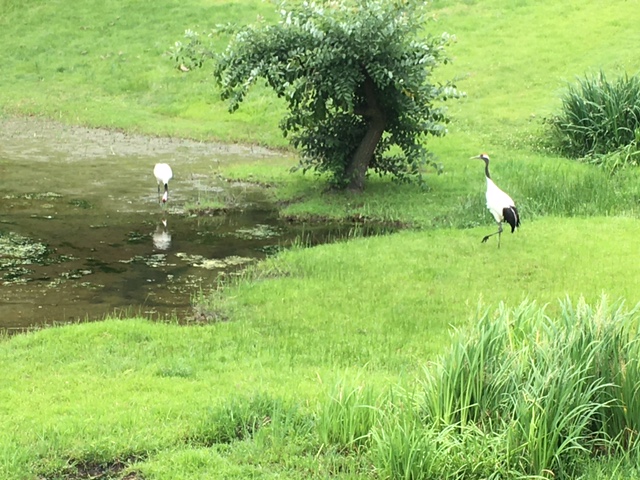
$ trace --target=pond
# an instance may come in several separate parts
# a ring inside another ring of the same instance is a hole
[[[30,119],[0,119],[0,330],[12,332],[45,325],[101,319],[108,315],[142,315],[153,319],[186,321],[193,317],[191,299],[199,290],[212,288],[218,275],[229,275],[299,239],[313,244],[346,235],[345,227],[292,225],[280,219],[274,207],[267,202],[261,189],[248,185],[223,182],[217,174],[219,163],[244,161],[258,157],[268,160],[275,154],[263,149],[123,134],[106,130],[71,127]],[[184,205],[215,194],[232,195],[239,204],[237,209],[224,213],[203,215],[186,213]],[[174,174],[169,186],[169,202],[163,208],[158,201],[157,186],[152,171],[156,162],[171,163]]]

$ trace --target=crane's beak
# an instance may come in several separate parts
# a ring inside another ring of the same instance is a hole
[[[482,157],[479,155],[478,156],[474,156],[468,158],[470,159],[479,159]]]

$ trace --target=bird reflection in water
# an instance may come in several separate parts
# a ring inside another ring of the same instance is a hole
[[[163,219],[156,227],[156,229],[152,236],[154,248],[158,250],[166,250],[170,248],[171,244],[171,233],[169,232],[167,220]]]

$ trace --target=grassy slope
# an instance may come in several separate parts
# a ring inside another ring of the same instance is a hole
[[[479,299],[486,306],[505,301],[511,305],[526,297],[556,306],[555,300],[568,292],[594,300],[604,291],[638,302],[637,275],[627,267],[640,261],[634,240],[640,233],[640,226],[633,220],[543,219],[505,240],[502,250],[477,243],[484,229],[400,233],[390,242],[383,236],[305,250],[292,251],[260,267],[265,281],[244,282],[228,293],[225,307],[235,312],[235,322],[190,328],[130,320],[120,320],[47,330],[14,338],[0,348],[0,362],[13,368],[3,370],[0,429],[13,434],[0,437],[0,472],[3,478],[18,478],[30,468],[51,471],[67,458],[97,461],[137,454],[151,457],[137,469],[144,472],[165,471],[156,478],[178,478],[179,467],[164,465],[168,458],[199,456],[199,446],[186,440],[206,419],[212,407],[236,397],[262,391],[298,402],[316,398],[340,377],[355,377],[361,371],[367,383],[380,386],[397,382],[410,386],[426,361],[447,345],[449,324],[463,325],[476,309]],[[187,464],[205,478],[230,459],[240,478],[253,468],[251,459],[242,459],[241,449],[259,449],[251,455],[279,455],[276,451],[240,443],[197,468],[190,459]],[[289,470],[291,478],[305,478],[303,455],[288,468],[284,456],[261,470],[264,478]],[[516,249],[518,260],[503,261]]]
[[[201,448],[184,440],[212,407],[238,395],[261,391],[302,402],[317,397],[326,385],[364,370],[368,382],[383,385],[397,381],[410,384],[423,363],[446,346],[448,326],[466,323],[478,304],[515,303],[525,297],[552,303],[566,294],[594,299],[603,291],[637,302],[636,243],[639,231],[635,220],[610,218],[574,219],[536,216],[635,213],[639,197],[634,177],[612,181],[593,169],[551,157],[536,149],[531,137],[541,128],[537,119],[552,112],[564,80],[593,69],[638,71],[636,49],[640,34],[634,22],[638,2],[485,1],[479,2],[435,2],[438,21],[433,28],[456,33],[460,42],[451,50],[457,61],[441,74],[467,77],[459,85],[470,97],[452,105],[451,136],[431,143],[445,165],[446,175],[429,178],[429,192],[376,180],[363,197],[328,196],[311,176],[283,176],[292,161],[236,167],[226,173],[277,183],[280,198],[305,197],[308,202],[289,205],[289,214],[319,213],[332,216],[361,214],[431,226],[477,226],[483,228],[413,232],[291,252],[263,266],[264,280],[244,282],[229,291],[223,306],[233,313],[234,322],[204,327],[184,328],[137,321],[117,321],[48,330],[14,338],[0,344],[0,377],[0,432],[0,468],[1,478],[28,478],[36,472],[51,471],[69,459],[108,459],[146,452],[150,457],[140,468],[149,478],[274,477],[309,478],[309,470],[322,478],[326,460],[313,461],[314,452],[295,452],[243,442],[222,450]],[[3,113],[41,114],[72,123],[109,126],[145,132],[283,145],[276,128],[279,105],[259,90],[241,112],[229,117],[202,71],[184,75],[173,71],[163,53],[185,28],[196,27],[206,19],[255,18],[256,11],[269,12],[270,4],[230,4],[215,0],[184,5],[166,0],[159,2],[23,2],[0,0],[4,73],[0,80],[0,103]],[[520,202],[525,220],[521,233],[505,236],[502,250],[478,242],[490,226],[482,202],[483,181],[479,165],[465,159],[483,149],[494,155],[493,176]]]
[[[2,0],[0,4],[0,23],[3,33],[3,50],[0,54],[5,73],[0,80],[0,111],[10,114],[41,114],[67,123],[118,128],[152,134],[273,144],[284,144],[276,129],[279,107],[273,98],[254,95],[252,104],[236,118],[230,118],[223,103],[219,102],[207,68],[185,76],[175,69],[167,54],[174,42],[181,39],[186,28],[207,32],[218,23],[254,20],[259,15],[274,17],[273,6],[266,2],[251,2],[232,5],[225,1],[191,2],[188,6],[176,0],[163,0],[156,2],[104,2],[93,0],[78,2],[53,1],[49,2]],[[264,121],[252,123],[252,119],[259,115]]]

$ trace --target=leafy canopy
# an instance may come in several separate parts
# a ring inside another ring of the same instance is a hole
[[[421,35],[427,18],[424,3],[416,0],[346,0],[335,1],[305,2],[293,5],[279,4],[280,20],[276,25],[261,24],[240,29],[216,62],[215,77],[222,89],[222,98],[230,101],[230,112],[237,109],[251,86],[261,77],[287,103],[288,113],[280,124],[282,131],[302,153],[301,167],[329,173],[337,186],[362,189],[367,170],[372,169],[380,174],[389,173],[402,180],[420,178],[421,168],[430,157],[423,145],[428,135],[445,135],[448,120],[443,106],[438,101],[459,95],[452,83],[436,84],[431,81],[432,72],[439,65],[448,61],[445,50],[452,38],[446,33],[440,36]]]

